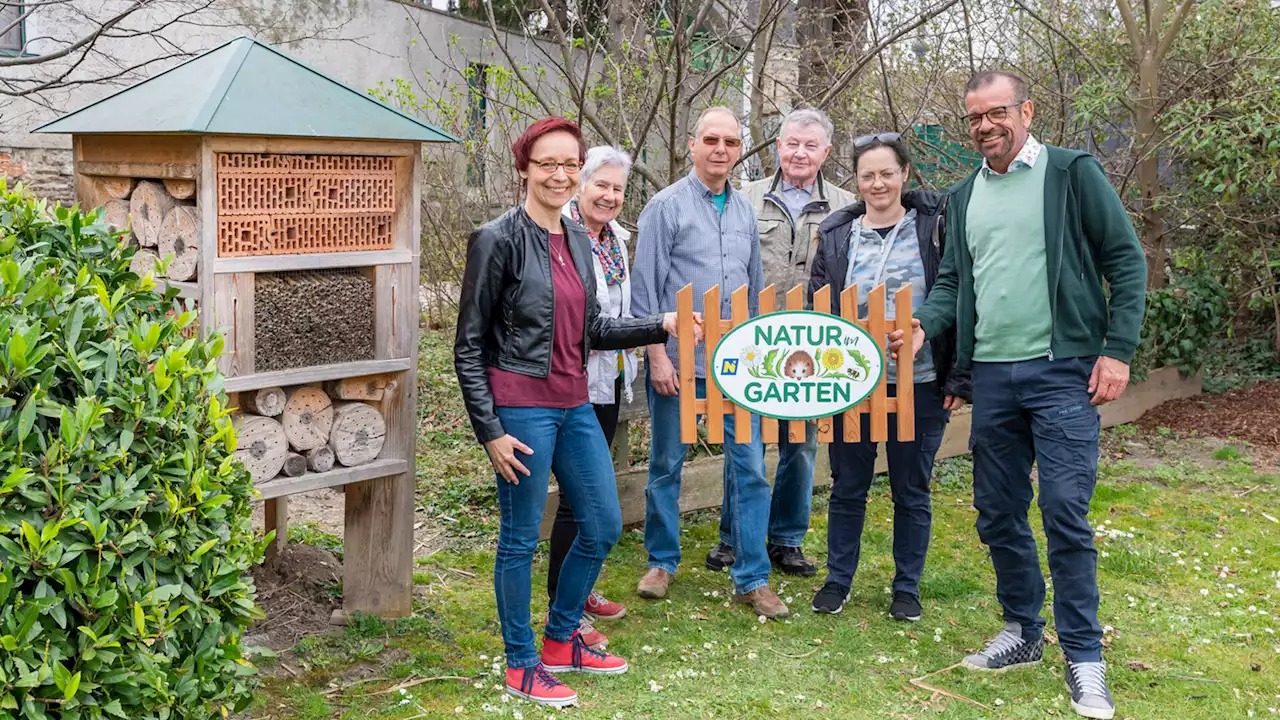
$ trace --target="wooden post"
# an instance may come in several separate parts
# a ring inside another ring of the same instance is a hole
[[[798,285],[787,291],[786,302],[788,311],[804,311],[804,290],[803,286]],[[799,420],[793,420],[788,423],[788,438],[793,443],[801,443],[805,440],[806,425],[805,421]],[[815,362],[820,362],[820,358],[815,358]]]
[[[695,444],[697,440],[695,399],[696,395],[694,327],[693,322],[693,294],[692,285],[687,285],[677,293],[677,313],[678,377],[680,401],[680,421],[681,443],[686,444]]]
[[[276,536],[265,550],[265,558],[267,562],[273,561],[286,546],[288,539],[288,497],[278,497],[264,501],[264,527],[266,532],[276,531]]]
[[[733,326],[736,327],[749,321],[748,289],[745,285],[732,292],[731,302]],[[741,444],[750,443],[752,439],[751,424],[751,413],[745,408],[734,405],[735,431],[734,441]]]
[[[904,352],[899,353],[897,364],[896,408],[897,438],[898,442],[907,442],[914,439],[914,395],[913,372],[914,358],[910,350],[912,346],[912,287],[904,286],[895,293],[895,328],[904,332]]]
[[[768,417],[761,417],[760,421],[763,444],[777,444],[779,436],[779,423],[777,419]],[[761,315],[769,314],[776,311],[777,293],[776,286],[770,283],[760,294],[760,302],[759,307]]]
[[[871,397],[871,441],[876,443],[888,441],[887,409],[887,390],[885,380],[882,376]],[[886,336],[885,307],[885,288],[881,284],[868,293],[868,320],[870,327],[870,334],[877,344],[883,344]]]
[[[715,375],[713,352],[720,340],[720,288],[717,284],[704,294],[703,313],[705,337],[704,347],[706,351],[705,366],[706,374],[705,385],[707,441],[713,444],[722,444],[724,440],[724,423],[725,405],[721,391],[714,379]]]
[[[814,293],[813,311],[830,314],[831,306],[830,296],[831,292],[830,286],[826,285]],[[819,443],[829,443],[833,441],[833,421],[831,417],[825,417],[814,421],[817,427],[817,438]]]
[[[865,400],[843,414],[843,438],[845,442],[852,443],[860,442],[861,437],[861,422],[860,418]],[[857,284],[852,284],[841,293],[841,314],[848,321],[858,324],[858,299]]]

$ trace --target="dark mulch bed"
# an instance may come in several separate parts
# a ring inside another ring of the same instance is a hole
[[[1164,426],[1179,433],[1221,438],[1236,438],[1257,446],[1280,450],[1280,381],[1258,382],[1249,388],[1213,395],[1206,395],[1168,402],[1146,414],[1138,423],[1143,429],[1151,430]]]

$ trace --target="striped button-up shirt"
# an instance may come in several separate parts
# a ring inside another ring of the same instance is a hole
[[[632,268],[632,314],[637,317],[675,311],[678,290],[692,283],[695,311],[703,311],[703,294],[717,284],[721,289],[721,318],[731,318],[731,292],[744,285],[748,287],[748,303],[751,316],[758,314],[758,294],[764,286],[756,215],[747,198],[726,183],[727,200],[723,214],[717,211],[710,190],[694,173],[690,174],[659,192],[645,207],[640,216],[635,259]],[[696,377],[705,377],[705,348],[699,344],[696,359]],[[668,357],[677,365],[677,343],[672,337],[667,344]]]

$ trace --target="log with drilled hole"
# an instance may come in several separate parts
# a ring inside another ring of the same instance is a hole
[[[113,199],[106,202],[103,207],[103,219],[114,230],[124,232],[126,239],[132,244],[136,244],[136,240],[130,226],[130,218],[129,201],[121,199]]]
[[[297,452],[307,451],[326,444],[329,440],[335,413],[330,398],[320,389],[307,386],[300,386],[287,391],[285,407],[281,419],[290,446]]]
[[[136,181],[131,178],[117,177],[102,177],[99,182],[101,188],[108,198],[115,199],[127,200],[130,196],[136,185]]]
[[[196,181],[192,179],[164,179],[163,184],[165,189],[173,198],[181,200],[190,199],[194,197],[196,192]]]
[[[333,428],[329,440],[329,447],[333,450],[338,463],[348,467],[357,466],[374,460],[382,449],[385,440],[386,428],[382,414],[372,406],[359,401],[350,402],[340,401],[334,404]]]
[[[287,450],[287,441],[281,424],[274,419],[255,415],[239,414],[233,422],[238,442],[236,454],[250,473],[254,483],[271,479],[279,474],[285,462]]]
[[[282,387],[270,387],[240,394],[240,402],[243,410],[251,413],[268,417],[275,417],[280,415],[284,412],[286,401],[286,394]]]
[[[130,211],[134,232],[143,247],[157,247],[161,228],[168,213],[176,204],[174,200],[167,192],[161,183],[153,181],[141,181],[133,191],[130,197]]]
[[[325,384],[325,390],[334,400],[350,400],[381,401],[384,395],[384,389],[387,381],[385,376],[377,375],[355,378],[348,378],[329,382]]]
[[[303,455],[292,452],[287,452],[283,468],[283,475],[290,477],[297,477],[306,473],[307,469],[307,463],[306,459]]]
[[[335,462],[335,457],[333,451],[326,445],[307,451],[306,456],[307,467],[313,472],[322,473],[333,469]]]
[[[195,206],[179,205],[170,210],[161,227],[158,237],[158,254],[160,258],[172,257],[167,268],[167,277],[180,281],[192,280],[197,274],[197,264],[199,253],[200,231],[200,217]]]

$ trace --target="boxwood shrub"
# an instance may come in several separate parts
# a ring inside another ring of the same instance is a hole
[[[220,337],[184,339],[181,331],[195,321],[191,313],[174,313],[177,304],[128,270],[133,250],[92,213],[48,205],[0,183],[0,718],[223,718],[248,704],[255,672],[239,645],[242,631],[260,615],[249,570],[265,549],[251,529],[252,486],[248,473],[233,458],[234,438],[215,361],[222,347]]]

